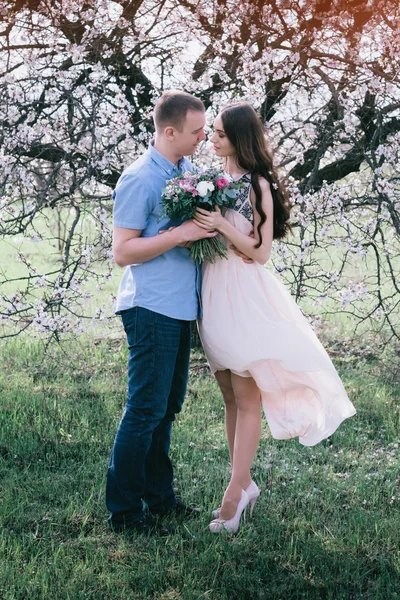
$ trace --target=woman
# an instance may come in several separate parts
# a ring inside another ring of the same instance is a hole
[[[285,287],[263,265],[269,260],[273,238],[284,238],[288,230],[289,204],[273,167],[272,159],[267,149],[261,122],[251,105],[243,103],[226,107],[215,119],[212,140],[216,155],[224,159],[226,172],[235,180],[241,180],[244,186],[235,206],[222,215],[218,208],[212,213],[198,208],[195,219],[206,230],[218,230],[228,245],[228,260],[222,259],[205,265],[202,285],[203,317],[199,322],[199,333],[212,370],[224,397],[226,430],[232,468],[232,475],[220,508],[213,513],[216,518],[209,524],[212,532],[226,530],[237,531],[242,513],[250,502],[252,510],[260,492],[249,472],[259,443],[261,428],[260,399],[273,437],[280,439],[298,437],[302,444],[311,446],[332,434],[343,420],[355,414],[355,410],[329,357]],[[232,250],[232,246],[254,262],[247,264]]]

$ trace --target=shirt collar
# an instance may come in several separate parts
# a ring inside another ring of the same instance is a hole
[[[149,148],[150,155],[153,160],[165,171],[166,171],[169,176],[182,170],[185,158],[183,157],[180,159],[177,166],[166,158],[159,152],[155,149],[154,144],[154,139],[150,141]]]

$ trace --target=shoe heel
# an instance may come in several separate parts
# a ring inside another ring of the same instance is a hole
[[[252,518],[255,505],[257,500],[258,500],[258,496],[255,498],[251,499],[249,503],[250,505],[250,518]]]

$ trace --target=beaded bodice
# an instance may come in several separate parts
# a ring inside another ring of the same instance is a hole
[[[242,182],[242,186],[239,191],[235,206],[232,209],[242,215],[253,225],[254,218],[253,215],[253,208],[250,199],[251,177],[249,173],[246,173],[238,179]]]

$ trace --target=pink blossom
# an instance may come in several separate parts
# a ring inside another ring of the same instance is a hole
[[[186,191],[190,192],[194,195],[198,195],[198,191],[196,189],[189,181],[185,180],[180,180],[179,183],[182,188]]]
[[[215,181],[215,183],[217,186],[219,190],[220,190],[225,187],[228,187],[229,185],[229,180],[222,176],[219,176]]]

